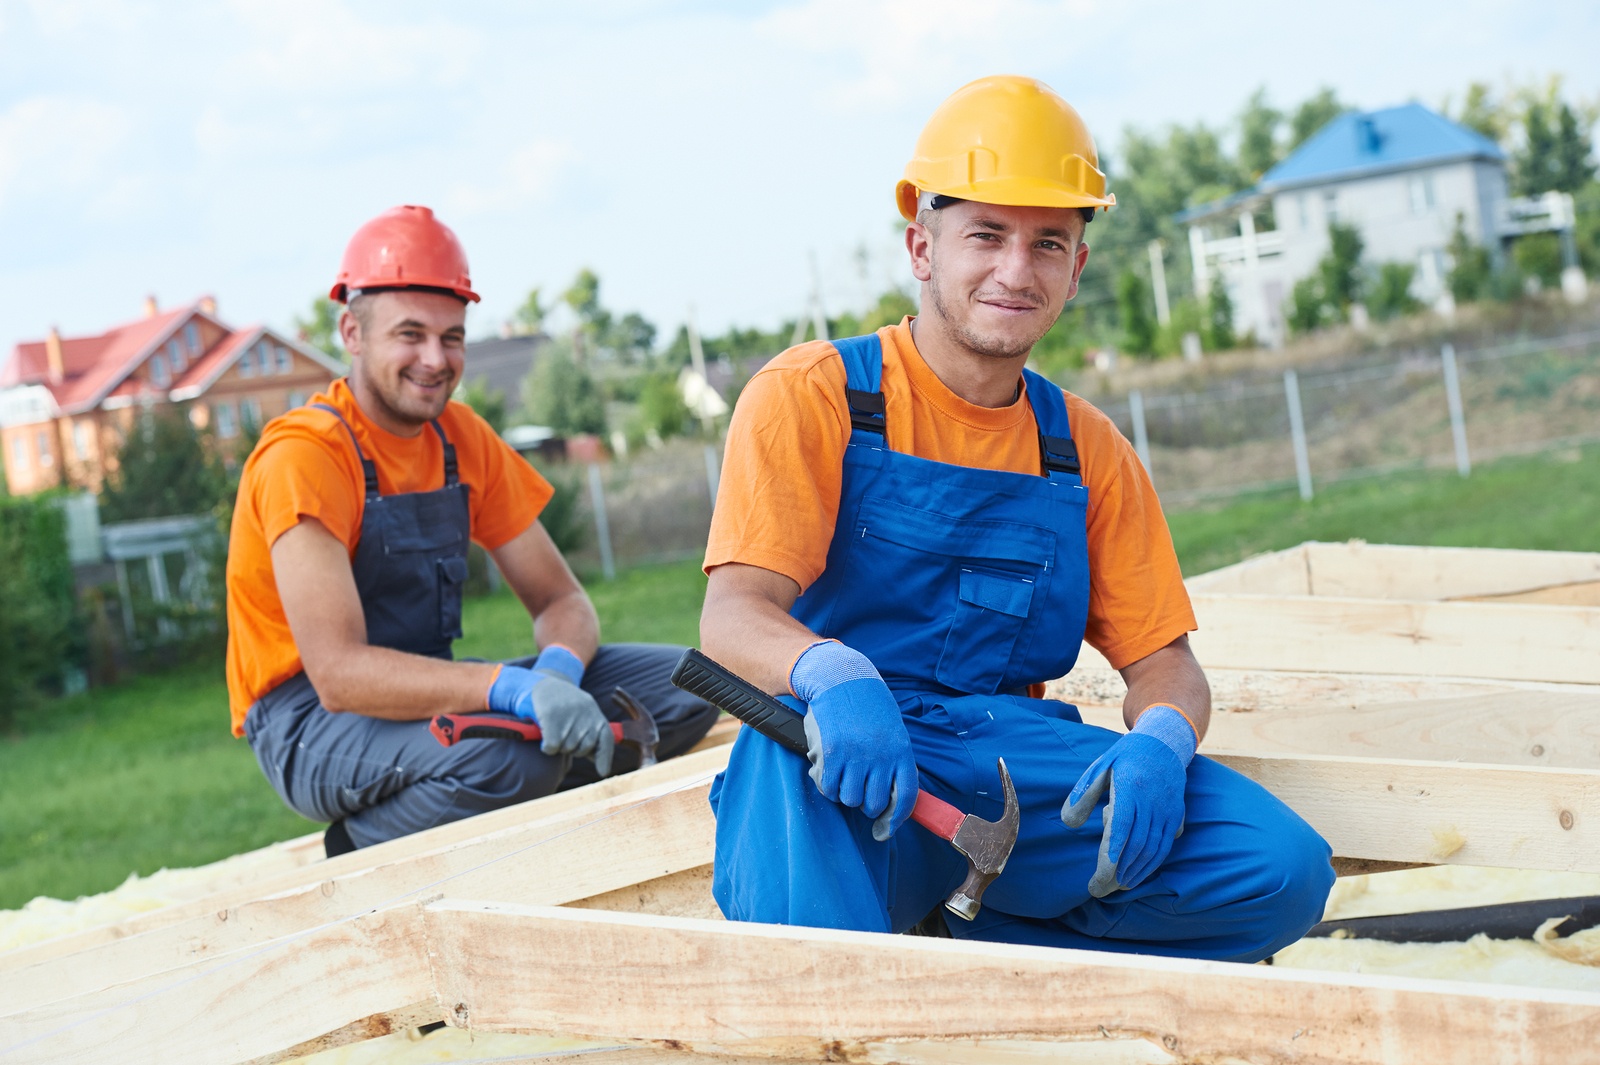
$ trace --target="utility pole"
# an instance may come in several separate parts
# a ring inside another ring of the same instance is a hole
[[[703,348],[695,317],[694,307],[691,303],[688,308],[686,327],[693,371],[697,374],[704,389],[710,390],[710,385]],[[713,429],[713,420],[706,411],[704,402],[700,402],[698,414],[704,431],[709,435]]]
[[[1162,241],[1153,239],[1148,246],[1148,250],[1158,325],[1165,327],[1170,323],[1170,312],[1169,299],[1164,269]]]

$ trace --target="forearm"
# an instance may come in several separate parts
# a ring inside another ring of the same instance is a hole
[[[788,578],[751,566],[728,564],[714,569],[707,590],[700,626],[702,648],[706,655],[771,694],[790,695],[789,672],[799,655],[820,637],[788,614],[785,602],[792,604],[800,589]]]
[[[1211,704],[1209,685],[1201,668],[1190,650],[1187,636],[1182,636],[1165,647],[1126,667],[1121,671],[1128,688],[1124,706],[1124,723],[1131,729],[1141,712],[1157,702],[1179,708],[1194,727],[1199,738],[1204,738],[1208,727]]]
[[[571,651],[586,664],[592,660],[599,644],[599,624],[597,615],[591,601],[580,587],[552,601],[534,618],[534,636],[539,648],[545,648],[559,644]]]
[[[336,661],[307,665],[307,672],[325,709],[391,720],[423,720],[442,713],[480,711],[486,707],[486,694],[497,667],[495,663],[454,662],[367,645],[344,649],[336,655]]]

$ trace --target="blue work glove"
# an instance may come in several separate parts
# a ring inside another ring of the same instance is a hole
[[[1133,888],[1149,877],[1164,861],[1183,826],[1186,771],[1197,749],[1197,734],[1185,716],[1173,707],[1158,704],[1143,711],[1131,731],[1120,738],[1085,771],[1064,803],[1060,818],[1070,828],[1082,827],[1109,786],[1097,867],[1088,885],[1090,895],[1101,899],[1115,890]]]
[[[815,643],[797,658],[790,677],[791,691],[808,705],[804,725],[808,743],[809,775],[823,796],[848,807],[858,807],[873,821],[873,838],[885,842],[911,814],[919,788],[917,770],[899,706],[880,674],[864,655],[834,640]]]
[[[542,651],[531,669],[504,665],[488,691],[487,709],[511,714],[538,724],[542,734],[540,750],[549,755],[569,754],[592,759],[600,778],[610,773],[615,740],[609,722],[593,698],[578,686],[584,671],[583,663],[573,652],[554,645]]]

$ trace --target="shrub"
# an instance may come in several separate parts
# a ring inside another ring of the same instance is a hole
[[[67,553],[64,515],[48,496],[0,500],[0,616],[0,726],[8,725],[13,714],[59,686],[65,670],[82,662],[83,648],[76,618],[71,565]]]

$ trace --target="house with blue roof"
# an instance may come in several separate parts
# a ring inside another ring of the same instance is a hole
[[[1184,212],[1177,220],[1188,224],[1197,295],[1206,296],[1212,284],[1227,284],[1234,308],[1236,329],[1274,347],[1286,336],[1286,306],[1294,283],[1311,274],[1329,247],[1329,224],[1335,221],[1355,226],[1362,234],[1366,263],[1402,262],[1414,265],[1413,296],[1425,302],[1448,306],[1446,250],[1459,215],[1469,236],[1498,253],[1506,236],[1539,228],[1561,228],[1560,204],[1518,204],[1509,198],[1505,155],[1495,142],[1417,103],[1369,112],[1352,112],[1336,117],[1262,178],[1255,188]],[[1269,202],[1276,229],[1257,231],[1256,220]]]

